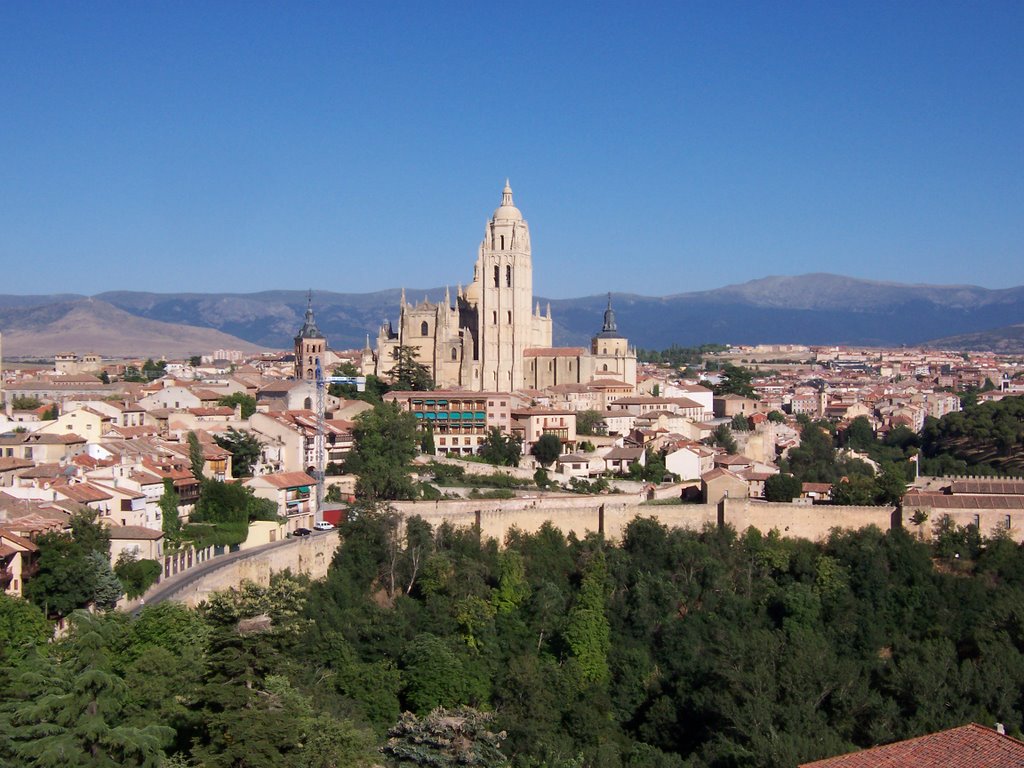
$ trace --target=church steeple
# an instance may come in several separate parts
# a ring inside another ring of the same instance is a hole
[[[602,332],[613,332],[617,331],[614,311],[612,307],[611,293],[609,291],[608,298],[607,308],[604,313],[604,319]]]
[[[623,338],[618,332],[616,319],[612,304],[611,293],[608,293],[607,307],[604,313],[603,326],[601,331],[596,338],[611,339],[619,339]]]
[[[296,338],[296,344],[301,339],[319,339],[324,337],[318,328],[316,324],[312,307],[311,300],[311,289],[307,295],[307,306],[304,318],[304,323]]]

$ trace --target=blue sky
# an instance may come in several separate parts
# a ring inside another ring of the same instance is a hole
[[[0,4],[0,293],[100,292],[105,290],[212,291],[316,288],[360,292],[396,287],[423,288],[469,281],[478,242],[507,176],[532,230],[535,292],[554,298],[613,291],[660,295],[712,288],[757,277],[823,271],[879,280],[1006,287],[1024,283],[1024,2],[985,2],[559,3],[219,3],[9,2]]]

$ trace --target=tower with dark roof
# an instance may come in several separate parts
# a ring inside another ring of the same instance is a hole
[[[303,325],[294,339],[295,361],[295,379],[315,380],[317,365],[323,366],[326,349],[326,339],[316,324],[311,302],[311,290],[307,297],[307,306]]]

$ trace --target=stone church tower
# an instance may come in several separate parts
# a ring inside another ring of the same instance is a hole
[[[303,326],[294,340],[295,366],[295,379],[315,380],[315,372],[318,364],[323,368],[326,349],[326,339],[317,327],[312,309],[310,292],[307,298],[307,307]]]
[[[501,203],[486,226],[483,240],[478,249],[474,280],[467,298],[477,304],[478,337],[480,369],[480,383],[478,388],[493,391],[508,391],[520,388],[525,380],[524,351],[531,347],[549,347],[551,343],[551,321],[533,310],[532,263],[529,229],[519,209],[514,205],[511,188],[506,180]]]

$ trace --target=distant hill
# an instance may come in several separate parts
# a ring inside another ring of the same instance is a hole
[[[1012,325],[985,331],[946,337],[928,342],[928,346],[954,350],[988,351],[1006,354],[1024,353],[1024,323]]]
[[[612,296],[620,331],[638,346],[661,349],[675,343],[686,345],[717,342],[738,344],[771,343],[896,345],[917,344],[1024,322],[1024,287],[994,290],[973,286],[910,285],[862,280],[827,274],[812,274],[793,277],[768,277],[712,290],[659,297],[619,294]],[[302,321],[307,292],[282,290],[247,294],[213,293],[160,294],[122,291],[105,293],[94,297],[135,316],[156,321],[213,329],[262,347],[287,349]],[[398,319],[399,288],[364,294],[313,292],[317,323],[335,349],[362,347],[368,333],[372,344],[382,321]],[[582,345],[601,327],[606,295],[551,301],[555,345]],[[4,308],[37,308],[82,297],[0,297],[0,331],[7,332]],[[445,288],[406,289],[409,302],[442,300]],[[543,308],[548,300],[538,297]]]
[[[94,352],[111,357],[156,356],[161,355],[180,357],[209,352],[221,348],[257,351],[257,346],[217,330],[157,321],[134,315],[105,302],[93,299],[59,297],[57,301],[46,303],[27,302],[15,307],[0,305],[0,330],[3,334],[3,353],[6,357],[33,356],[48,357],[61,352]]]

